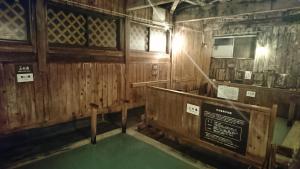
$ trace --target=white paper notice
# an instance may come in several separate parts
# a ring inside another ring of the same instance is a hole
[[[249,80],[253,79],[252,78],[252,72],[250,71],[245,71],[245,75],[244,79]]]
[[[217,97],[220,98],[232,100],[238,100],[239,90],[239,88],[226,86],[224,85],[220,85],[219,84],[218,89]]]
[[[247,97],[251,97],[255,98],[256,92],[254,91],[247,91],[246,94]]]

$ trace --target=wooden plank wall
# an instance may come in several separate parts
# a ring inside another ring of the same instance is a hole
[[[271,12],[273,13],[261,14],[250,14],[246,17],[217,18],[213,18],[208,20],[204,20],[189,22],[179,22],[175,24],[175,35],[180,33],[187,45],[182,45],[182,49],[177,52],[173,50],[173,67],[172,71],[173,75],[173,88],[188,90],[201,88],[202,85],[207,82],[202,74],[193,67],[188,65],[193,65],[187,56],[190,55],[207,76],[214,74],[217,68],[224,68],[227,70],[229,64],[233,63],[237,69],[239,67],[243,70],[252,65],[254,72],[258,72],[260,73],[269,70],[274,70],[278,73],[284,73],[294,76],[288,83],[296,87],[297,81],[297,76],[299,79],[300,65],[300,52],[299,48],[300,26],[299,22],[296,18],[296,16],[288,18],[286,13],[280,12]],[[257,34],[257,47],[265,47],[269,49],[266,55],[262,55],[257,52],[254,60],[240,60],[237,62],[231,60],[225,59],[222,61],[214,59],[211,59],[213,46],[213,36],[242,35],[244,34]],[[235,77],[229,70],[223,73],[222,77]],[[300,10],[294,10],[296,14]],[[176,17],[181,18],[180,14]],[[256,18],[254,19],[246,19],[248,18]]]
[[[46,52],[48,56],[47,62],[43,67],[43,72],[39,71],[37,57],[36,53],[25,53],[10,45],[9,48],[4,47],[4,52],[0,51],[0,57],[7,58],[15,56],[30,55],[31,60],[17,60],[6,62],[0,62],[0,133],[8,133],[31,128],[43,127],[61,123],[89,116],[89,103],[93,102],[100,105],[100,111],[105,113],[121,111],[122,105],[124,100],[130,100],[129,108],[145,105],[145,87],[140,87],[133,90],[129,85],[134,82],[144,82],[170,79],[170,56],[167,55],[162,59],[157,58],[157,53],[145,52],[131,52],[126,58],[128,62],[118,58],[123,57],[126,50],[122,45],[120,51],[94,50],[86,49],[64,48],[60,47],[53,52],[53,48],[48,48]],[[33,64],[34,72],[34,82],[26,83],[16,83],[15,65],[24,63]],[[125,12],[124,6],[126,1],[120,0],[96,0],[94,6],[123,13]],[[132,15],[146,19],[151,23],[152,13],[152,8],[147,8],[136,11],[131,11]],[[152,76],[152,69],[153,65],[158,65],[159,69],[158,75]],[[92,5],[89,0],[74,0],[73,2],[84,4]],[[73,60],[67,58],[75,55],[79,58],[83,58],[83,60]],[[28,45],[29,51],[35,51],[33,46]],[[93,55],[93,61],[88,61],[89,54]],[[117,57],[108,55],[110,53],[117,53]],[[113,59],[106,61],[110,57],[114,57],[116,61]],[[158,86],[167,87],[166,83]],[[11,51],[17,51],[16,55]],[[121,29],[125,29],[123,24]],[[63,60],[58,59],[63,56]],[[134,13],[142,13],[137,15]],[[129,95],[125,95],[128,91]],[[78,3],[73,5],[78,6]],[[73,51],[74,53],[67,53]]]
[[[171,67],[170,54],[166,54],[154,52],[138,51],[129,49],[129,52],[126,64],[128,68],[128,79],[126,83],[126,89],[128,92],[129,103],[130,101],[129,107],[134,107],[146,105],[145,104],[146,87],[144,86],[139,87],[135,88],[132,88],[131,84],[139,82],[146,82],[162,80],[170,80],[170,69]],[[150,24],[153,22],[152,18],[153,8],[149,7],[135,10],[128,11],[127,14],[132,16],[131,21],[139,21],[139,19],[147,19],[142,21],[143,24]],[[153,74],[153,66],[158,66],[158,74],[156,75]],[[170,17],[168,11],[167,10],[166,19],[167,24],[171,21],[169,19]],[[158,84],[155,86],[169,87],[169,83],[165,84]]]
[[[99,104],[100,108],[99,112],[103,112],[120,111],[123,99],[124,77],[121,75],[125,68],[125,64],[95,63],[53,63],[47,64],[46,73],[39,73],[37,69],[37,64],[33,62],[34,74],[34,82],[26,83],[16,83],[15,64],[7,63],[0,63],[1,74],[0,79],[1,103],[0,107],[1,111],[1,123],[0,132],[9,132],[27,128],[47,126],[89,116],[90,114],[89,103],[94,103]]]
[[[220,85],[224,85],[239,88],[239,93],[238,100],[236,101],[243,103],[255,105],[269,107],[273,105],[273,104],[277,104],[278,106],[278,116],[286,118],[288,117],[289,109],[289,107],[292,102],[296,103],[295,117],[292,118],[300,119],[300,114],[298,113],[300,109],[300,100],[294,98],[300,98],[300,92],[285,90],[287,89],[281,89],[262,87],[252,86],[240,84],[221,82],[215,82],[216,86]],[[246,94],[247,91],[251,91],[255,92],[255,97],[248,97]],[[213,91],[211,97],[217,97],[217,89],[213,89]]]
[[[203,24],[199,22],[194,22],[192,23],[188,23],[176,24],[173,38],[177,40],[176,35],[181,42],[177,48],[172,50],[172,88],[178,90],[189,91],[199,89],[199,85],[200,86],[208,81],[203,74],[208,74],[209,70],[210,60],[212,49],[212,30],[203,30]]]
[[[262,166],[267,155],[267,151],[270,145],[272,139],[274,124],[276,113],[276,106],[273,106],[273,108],[259,107],[237,103],[233,103],[231,104],[223,100],[206,97],[161,88],[151,87],[147,87],[147,98],[146,111],[147,123],[163,130],[172,135],[177,137],[190,144],[198,146],[202,148],[208,149],[216,153],[218,153],[255,166]],[[234,106],[237,110],[250,113],[248,142],[245,156],[228,150],[206,142],[200,139],[201,115],[199,116],[193,114],[187,113],[186,106],[188,103],[200,106],[200,113],[202,110],[201,104],[206,103],[229,108]]]

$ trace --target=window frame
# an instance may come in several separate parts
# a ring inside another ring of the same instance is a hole
[[[113,16],[99,12],[94,11],[85,9],[75,6],[73,6],[65,4],[61,4],[53,2],[48,2],[47,11],[47,17],[48,15],[48,11],[49,9],[53,9],[54,11],[61,10],[81,15],[85,18],[86,22],[84,26],[85,28],[84,36],[86,40],[86,42],[82,45],[60,44],[62,43],[50,43],[48,39],[48,34],[47,37],[47,41],[49,48],[84,48],[87,50],[91,49],[92,50],[103,50],[118,51],[122,50],[121,43],[121,30],[120,30],[122,19],[121,17]],[[115,20],[116,24],[116,47],[102,47],[90,46],[89,43],[89,31],[88,26],[89,28],[88,21],[88,17],[97,17],[107,19],[111,19]],[[48,31],[48,23],[47,25],[47,33]],[[47,18],[47,23],[48,21],[48,16]]]

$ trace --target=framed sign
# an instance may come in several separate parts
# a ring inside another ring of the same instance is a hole
[[[220,98],[231,100],[238,100],[239,92],[239,88],[235,87],[232,87],[224,85],[220,85],[218,86],[217,97]]]
[[[33,76],[33,69],[32,65],[27,64],[24,64],[20,65],[16,65],[15,70],[16,68],[16,74],[17,82],[19,83],[26,82],[30,82],[34,81]]]
[[[236,152],[240,154],[245,155],[246,151],[248,136],[250,114],[246,112],[241,112],[231,108],[227,108],[211,104],[204,103],[202,106],[201,118],[200,139],[213,144],[227,149]]]

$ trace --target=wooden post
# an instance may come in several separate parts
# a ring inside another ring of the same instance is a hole
[[[37,0],[36,3],[36,34],[37,40],[36,38],[37,43],[36,44],[37,48],[37,52],[38,64],[39,71],[44,72],[46,71],[47,50],[48,49],[47,34],[47,0]]]
[[[97,127],[97,113],[99,106],[97,104],[91,103],[90,102],[91,112],[91,119],[90,117],[91,122],[90,120],[91,126],[91,142],[92,144],[96,144]]]
[[[126,100],[123,104],[122,109],[122,133],[126,133],[127,121],[127,103]]]

